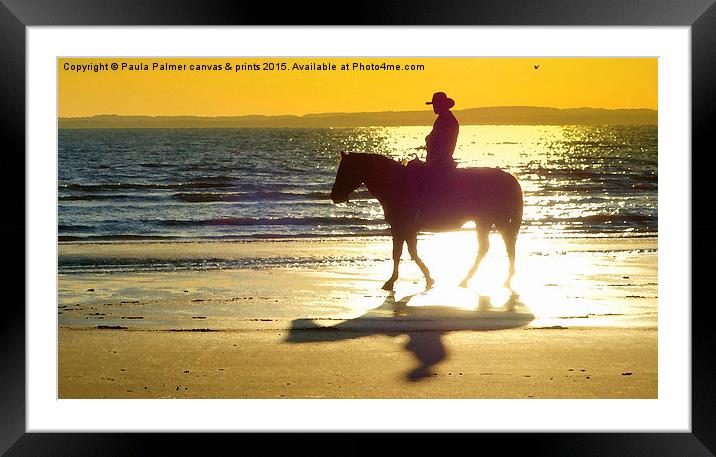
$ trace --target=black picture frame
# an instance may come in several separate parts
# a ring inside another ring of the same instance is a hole
[[[716,68],[716,9],[713,0],[692,0],[676,2],[653,0],[544,0],[536,3],[517,0],[464,0],[437,3],[426,0],[369,2],[335,5],[327,10],[319,6],[297,2],[282,3],[205,0],[200,3],[186,0],[0,0],[0,67],[2,71],[0,109],[2,120],[6,182],[17,194],[25,183],[25,88],[26,26],[204,25],[494,25],[513,26],[691,26],[692,99],[692,215],[709,203],[709,167],[702,162],[713,147],[709,141],[714,123]],[[403,436],[334,434],[323,437],[318,447],[310,434],[252,434],[25,433],[25,312],[18,299],[5,304],[0,321],[0,452],[7,456],[82,455],[125,456],[150,454],[150,445],[164,454],[211,454],[231,445],[238,449],[264,448],[272,453],[294,452],[298,449],[338,455],[374,453],[374,439],[401,453],[442,449],[459,449],[452,438],[422,434]],[[691,433],[570,433],[460,434],[459,440],[477,451],[503,448],[507,454],[563,456],[713,456],[716,451],[716,358],[710,353],[714,345],[710,300],[696,300],[708,280],[709,268],[696,268],[699,259],[710,259],[716,251],[707,238],[716,232],[710,218],[697,217],[691,219],[692,245],[700,248],[692,253],[692,302],[668,304],[692,309],[692,374]],[[26,240],[25,201],[14,196],[6,205],[7,215],[0,229],[7,240]],[[24,283],[24,246],[11,241],[6,265],[13,265],[8,279],[9,289],[17,289]],[[689,151],[672,152],[682,154],[687,161]]]

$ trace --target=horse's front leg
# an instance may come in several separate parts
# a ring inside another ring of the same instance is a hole
[[[393,290],[393,286],[398,277],[399,264],[402,253],[403,245],[405,238],[394,230],[393,234],[393,249],[392,253],[393,259],[393,271],[391,276],[385,283],[381,289],[388,290]]]

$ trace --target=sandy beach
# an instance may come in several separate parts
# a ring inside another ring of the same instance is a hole
[[[654,329],[611,330],[607,329],[528,329],[493,332],[446,332],[434,331],[386,333],[321,331],[320,335],[306,335],[306,344],[287,344],[285,332],[274,330],[202,332],[164,332],[61,329],[60,334],[60,398],[498,398],[657,398],[657,335]],[[426,377],[413,379],[410,375],[421,367],[422,360],[445,358],[426,370]]]
[[[514,287],[518,297],[499,286],[507,270],[504,249],[498,237],[468,290],[456,287],[472,261],[477,246],[472,232],[429,235],[420,240],[421,254],[436,279],[436,288],[426,292],[418,269],[405,255],[394,293],[379,289],[390,272],[389,239],[379,237],[326,240],[223,242],[60,243],[59,247],[58,310],[59,398],[657,398],[657,239],[649,237],[520,239]]]

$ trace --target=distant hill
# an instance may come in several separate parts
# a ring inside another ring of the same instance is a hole
[[[182,116],[136,116],[102,115],[87,117],[59,118],[59,129],[116,128],[251,128],[264,127],[268,128],[307,127],[311,128],[330,127],[399,126],[415,126],[432,125],[436,116],[429,110],[422,111],[308,114],[301,116],[288,115],[268,116],[259,115],[216,117]],[[556,125],[657,124],[658,111],[649,109],[604,109],[586,108],[566,109],[512,106],[514,107],[490,107],[455,110],[454,113],[461,125]]]

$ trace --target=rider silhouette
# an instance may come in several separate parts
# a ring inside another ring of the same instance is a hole
[[[425,103],[433,106],[433,110],[438,116],[434,123],[432,131],[426,138],[426,143],[424,147],[427,151],[426,163],[423,163],[417,158],[408,164],[414,171],[415,187],[419,197],[419,202],[416,214],[416,220],[421,217],[434,218],[440,218],[440,212],[438,202],[443,195],[442,190],[444,182],[449,179],[451,171],[455,169],[456,164],[453,159],[453,155],[456,145],[459,128],[458,122],[450,110],[455,104],[454,100],[448,98],[444,92],[435,92],[431,101]]]
[[[432,101],[425,103],[433,106],[433,110],[438,116],[434,123],[432,131],[426,138],[426,148],[427,152],[426,163],[431,169],[435,169],[454,168],[456,165],[453,159],[453,155],[456,145],[459,128],[458,122],[453,114],[450,110],[455,104],[454,100],[448,98],[444,92],[435,92],[432,97]]]

